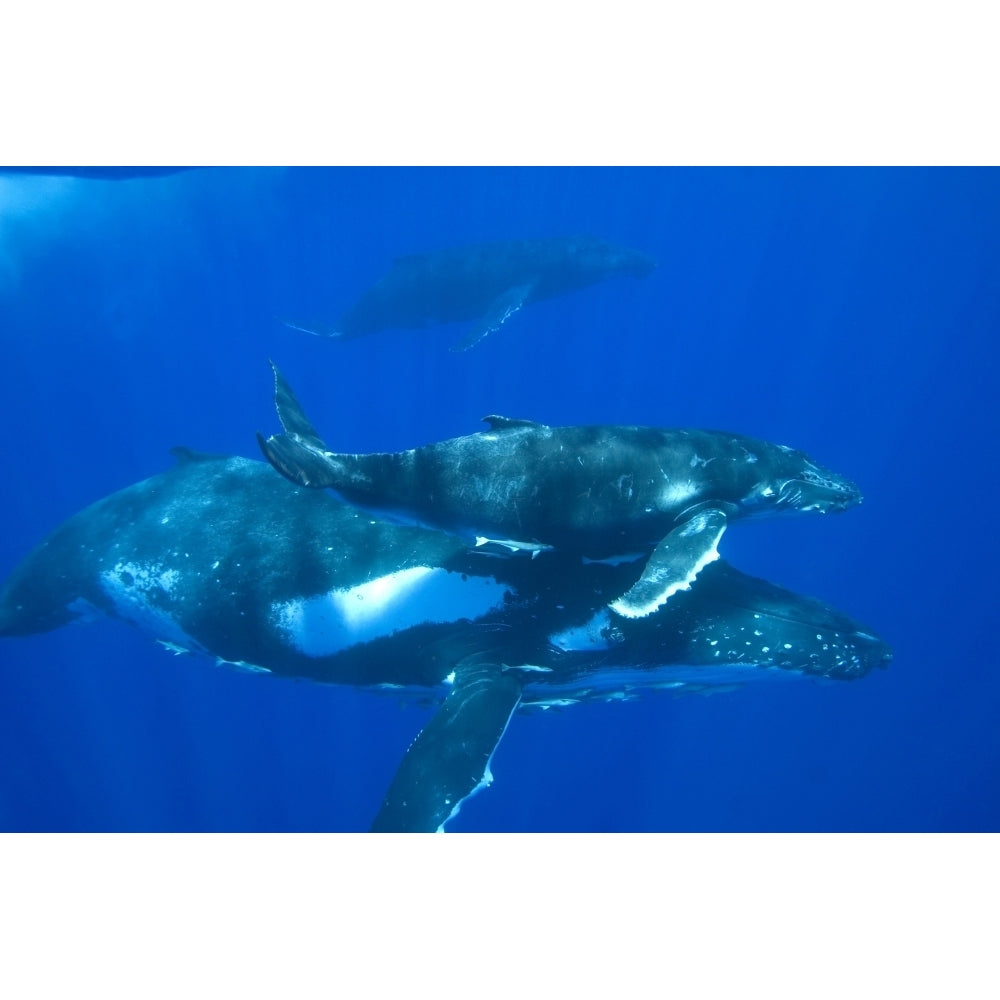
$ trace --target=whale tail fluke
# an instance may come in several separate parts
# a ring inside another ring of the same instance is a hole
[[[285,432],[295,436],[312,445],[326,451],[325,446],[318,433],[306,416],[291,387],[273,360],[269,360],[274,378],[275,405],[279,419]]]
[[[329,451],[306,416],[293,391],[274,362],[270,360],[275,382],[275,403],[279,419],[286,433],[266,438],[258,431],[257,440],[262,452],[272,467],[295,484],[316,489],[335,487],[340,480],[340,461]]]

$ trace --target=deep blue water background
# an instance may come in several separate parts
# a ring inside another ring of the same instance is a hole
[[[853,684],[753,685],[707,698],[663,695],[514,718],[493,762],[494,786],[468,802],[450,830],[996,831],[1000,817],[1000,662],[996,648],[997,332],[1000,327],[1000,173],[993,170],[219,169],[121,181],[0,175],[0,333],[4,362],[0,575],[6,575],[50,529],[90,502],[168,467],[173,444],[258,457],[253,431],[275,429],[267,358],[280,362],[315,424],[344,451],[392,450],[474,431],[486,412],[525,416],[552,424],[601,422],[719,427],[794,445],[859,482],[866,502],[841,517],[762,521],[727,532],[722,553],[741,569],[826,600],[879,630],[895,647],[893,665]],[[175,657],[118,621],[0,642],[0,828],[7,830],[355,830],[369,825],[399,759],[428,712],[376,694],[229,672],[203,659]],[[648,279],[614,281],[530,307],[469,353],[448,351],[465,327],[389,332],[339,345],[282,327],[274,316],[332,320],[400,254],[484,240],[588,233],[648,251],[660,264]]]

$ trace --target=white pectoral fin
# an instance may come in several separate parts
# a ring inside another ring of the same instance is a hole
[[[455,351],[464,351],[473,346],[489,334],[500,328],[507,319],[521,308],[534,287],[533,284],[523,284],[507,289],[493,301],[479,323],[461,340],[451,348]]]
[[[717,547],[727,523],[726,513],[718,509],[707,509],[699,512],[687,521],[673,529],[655,548],[646,565],[640,578],[624,595],[609,605],[612,610],[624,617],[641,618],[653,613],[678,591],[688,589],[701,570],[711,562],[719,558]]]

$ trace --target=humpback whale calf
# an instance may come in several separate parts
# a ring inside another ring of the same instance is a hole
[[[489,430],[397,453],[340,454],[329,451],[307,418],[286,380],[274,364],[276,408],[285,433],[267,438],[257,435],[261,450],[274,467],[297,485],[335,490],[346,500],[374,510],[403,515],[503,550],[555,548],[591,559],[647,558],[640,576],[610,607],[622,617],[637,618],[651,613],[688,585],[718,554],[717,545],[730,520],[787,512],[842,511],[862,500],[854,483],[812,461],[800,451],[728,432],[621,426],[551,427],[525,420],[488,416]]]
[[[295,328],[335,338],[355,338],[388,329],[408,329],[449,322],[473,322],[472,330],[452,349],[465,350],[496,329],[525,305],[569,292],[617,276],[646,276],[656,267],[653,259],[643,253],[587,236],[483,243],[396,258],[392,268],[351,306],[332,329],[286,324]]]
[[[249,671],[429,698],[440,705],[403,757],[372,824],[373,830],[439,830],[467,797],[490,782],[490,760],[513,712],[592,700],[617,700],[644,689],[701,690],[765,679],[806,677],[853,680],[889,663],[891,650],[873,631],[828,606],[740,573],[719,560],[706,569],[689,591],[645,619],[614,619],[605,608],[605,594],[625,585],[626,567],[599,563],[580,565],[556,552],[548,560],[490,558],[444,532],[373,519],[328,493],[295,488],[261,462],[178,450],[174,468],[106,497],[63,522],[14,569],[0,591],[0,636],[26,636],[107,614],[137,626],[172,652],[191,651]]]

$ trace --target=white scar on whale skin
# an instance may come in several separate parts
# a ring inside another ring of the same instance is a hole
[[[312,657],[333,655],[346,648],[424,623],[437,624],[465,618],[472,620],[500,608],[509,591],[490,578],[461,576],[438,567],[418,566],[391,573],[352,587],[272,604],[271,613],[275,626],[299,652]]]
[[[665,508],[669,508],[687,501],[698,495],[699,489],[696,484],[689,480],[684,482],[671,483],[664,487],[659,498]]]

